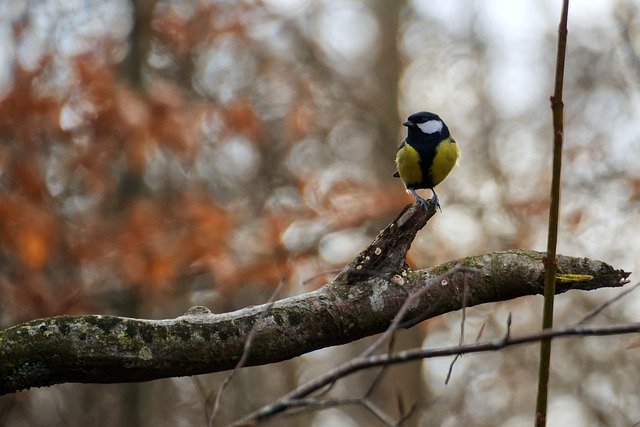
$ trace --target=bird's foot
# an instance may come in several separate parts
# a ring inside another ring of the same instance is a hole
[[[439,203],[439,199],[436,193],[434,191],[432,198],[430,198],[428,202],[431,203],[435,203],[436,209],[441,211],[442,213],[442,209],[440,204]]]
[[[419,196],[417,196],[416,199],[417,203],[419,204],[427,211],[429,210],[430,200],[427,200]]]
[[[427,200],[418,195],[416,191],[412,189],[408,190],[415,196],[417,203],[421,205],[426,211],[429,211],[430,207],[433,203],[435,203],[436,209],[440,209],[441,212],[442,210],[438,201],[438,199],[435,194],[435,192],[433,197]]]

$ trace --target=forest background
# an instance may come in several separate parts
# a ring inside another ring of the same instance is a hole
[[[391,176],[403,118],[418,110],[433,110],[444,118],[463,151],[462,163],[439,188],[443,209],[414,240],[409,261],[415,267],[426,267],[465,256],[509,248],[545,249],[552,141],[548,96],[552,93],[559,2],[384,1],[276,0],[254,1],[3,1],[0,11],[0,327],[59,314],[97,313],[149,318],[175,317],[197,304],[222,312],[266,301],[284,273],[288,281],[283,296],[303,293],[323,285],[330,277],[317,275],[344,266],[412,199]],[[591,1],[572,4],[565,81],[565,143],[559,253],[601,259],[632,272],[638,271],[640,175],[640,8],[632,1]],[[443,383],[451,360],[432,360],[393,367],[394,384],[382,384],[373,398],[392,415],[397,415],[396,392],[420,403],[420,409],[408,422],[417,425],[530,425],[534,405],[538,352],[533,346],[459,359],[448,386]],[[105,385],[64,384],[0,398],[0,423],[19,425],[204,425],[202,392],[190,377],[139,384]],[[601,337],[554,343],[549,425],[632,424],[640,420],[640,395],[637,382],[629,373],[639,359],[626,337]],[[363,350],[371,341],[321,350],[281,364],[245,369],[227,393],[224,417],[234,419]],[[514,333],[539,329],[542,297],[529,297],[467,310],[467,338],[472,341],[483,326],[486,338],[502,336],[508,314],[512,312]],[[452,313],[400,333],[398,347],[454,345],[458,340],[460,313]],[[572,324],[617,291],[603,290],[591,293],[569,293],[556,299],[556,324]],[[372,420],[363,409],[340,407],[286,421],[296,425],[363,425]],[[637,320],[640,304],[632,295],[599,317],[607,323]],[[338,386],[345,396],[365,388],[374,373],[363,373]],[[205,390],[217,389],[225,373],[198,377]]]

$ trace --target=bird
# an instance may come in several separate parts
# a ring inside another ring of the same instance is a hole
[[[435,204],[436,208],[442,210],[434,187],[444,180],[459,160],[461,152],[455,141],[451,136],[448,127],[438,115],[430,112],[422,111],[410,115],[403,124],[407,129],[407,136],[399,146],[396,155],[396,171],[392,176],[401,178],[405,185],[407,191],[414,195],[418,203],[428,210],[430,204]],[[424,199],[416,193],[416,189],[430,189],[434,195],[428,200]]]

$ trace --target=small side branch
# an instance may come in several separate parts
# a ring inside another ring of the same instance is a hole
[[[640,333],[640,322],[621,325],[600,327],[576,326],[559,329],[548,329],[537,333],[516,337],[502,338],[488,342],[436,349],[413,349],[391,354],[374,355],[355,358],[320,377],[302,386],[273,403],[258,410],[239,421],[232,423],[232,427],[249,426],[264,421],[295,407],[300,407],[300,401],[309,404],[315,400],[305,398],[328,384],[331,384],[356,372],[382,366],[387,366],[416,360],[501,350],[508,347],[517,346],[561,337],[582,336],[601,336]]]

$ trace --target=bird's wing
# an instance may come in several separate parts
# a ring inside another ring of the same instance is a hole
[[[406,140],[406,139],[402,141],[398,147],[397,151],[404,147]],[[394,171],[396,172],[391,176],[398,178],[400,177],[399,173],[398,171]]]

